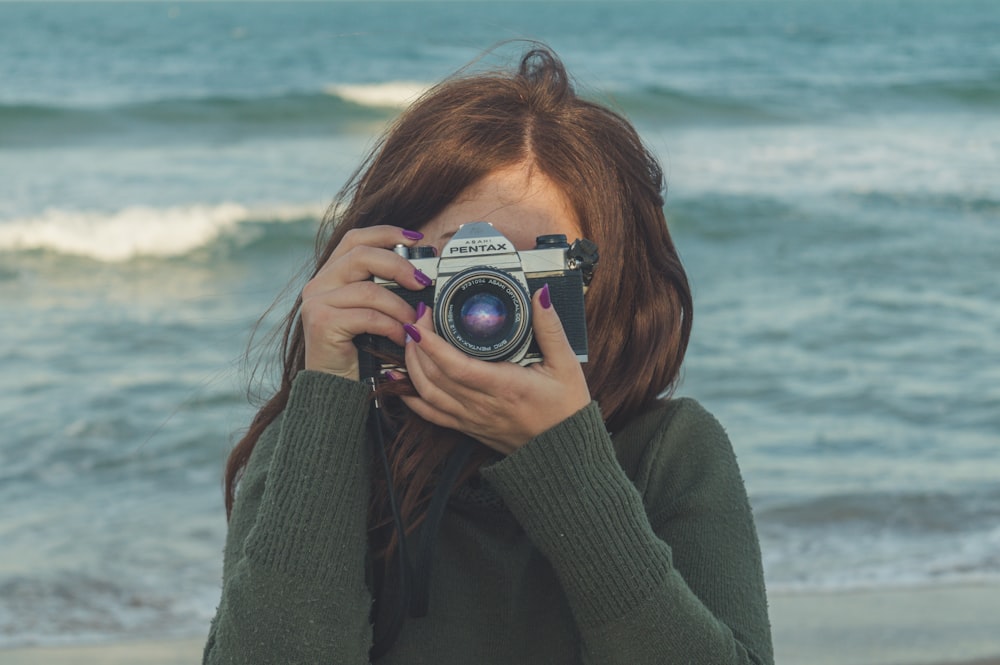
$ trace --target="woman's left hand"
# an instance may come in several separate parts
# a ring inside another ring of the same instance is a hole
[[[561,422],[589,404],[591,398],[581,365],[567,339],[556,311],[550,304],[546,286],[536,292],[532,300],[533,331],[544,361],[524,367],[515,363],[482,361],[466,355],[436,334],[428,311],[417,320],[416,326],[407,326],[411,340],[406,343],[405,358],[408,374],[419,396],[402,398],[414,412],[429,422],[465,433],[500,452],[510,454],[531,439]]]

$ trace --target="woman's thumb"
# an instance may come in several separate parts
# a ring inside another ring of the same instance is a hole
[[[552,366],[557,366],[567,362],[578,363],[576,356],[567,339],[560,319],[552,303],[548,284],[546,284],[533,296],[533,332],[545,364]]]

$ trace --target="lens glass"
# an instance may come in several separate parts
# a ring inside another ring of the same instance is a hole
[[[493,337],[504,328],[508,309],[503,301],[491,293],[481,292],[473,295],[462,305],[460,317],[461,325],[471,337],[480,342],[488,340]]]

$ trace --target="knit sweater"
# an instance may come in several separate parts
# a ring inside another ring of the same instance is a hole
[[[377,664],[689,664],[720,665],[773,662],[759,545],[741,476],[728,437],[714,418],[691,399],[666,400],[611,437],[594,403],[532,440],[512,454],[481,469],[481,486],[463,486],[450,501],[441,528],[432,569],[429,615],[406,621],[395,645]],[[295,378],[286,410],[260,437],[243,475],[231,517],[225,550],[222,597],[204,652],[205,664],[361,664],[370,662],[372,597],[366,583],[370,453],[366,435],[368,391],[362,384],[306,370]]]

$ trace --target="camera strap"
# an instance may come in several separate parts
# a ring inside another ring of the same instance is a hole
[[[369,424],[386,478],[387,496],[391,509],[394,528],[398,542],[396,554],[397,570],[396,580],[398,585],[395,595],[397,601],[385,625],[384,631],[373,631],[374,642],[370,652],[370,660],[374,662],[387,652],[398,637],[404,620],[404,613],[409,592],[410,566],[407,552],[405,532],[391,479],[391,471],[387,456],[381,424],[380,406],[377,397],[371,401]],[[387,599],[389,595],[383,582],[376,604]],[[374,377],[368,379],[373,390],[376,383]]]
[[[413,564],[413,576],[409,604],[410,616],[416,618],[426,616],[428,612],[431,568],[437,537],[447,506],[448,499],[459,475],[473,451],[473,441],[465,438],[447,460],[431,499],[424,522],[421,527]]]
[[[428,614],[431,569],[437,538],[447,507],[448,499],[459,475],[472,454],[475,445],[473,440],[465,438],[445,462],[430,501],[423,523],[418,531],[414,559],[410,558],[407,538],[394,488],[382,427],[381,406],[377,398],[371,401],[369,424],[387,483],[387,494],[398,543],[396,555],[398,587],[394,595],[396,602],[383,630],[377,634],[369,656],[373,662],[389,651],[399,636],[407,611],[412,618],[424,617]],[[374,391],[376,384],[370,358],[362,360],[362,371]],[[388,594],[382,593],[383,598],[388,598]],[[370,355],[362,351],[361,356]]]

